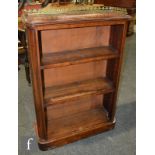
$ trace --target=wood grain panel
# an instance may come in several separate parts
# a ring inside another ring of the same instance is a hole
[[[98,78],[94,79],[88,80],[76,82],[70,84],[62,85],[51,87],[49,87],[45,89],[45,93],[44,98],[47,104],[55,104],[59,102],[62,102],[67,100],[71,100],[74,98],[78,98],[78,97],[90,95],[95,94],[100,94],[112,92],[114,91],[114,88],[112,83],[109,79],[105,78]]]
[[[41,61],[42,64],[41,69],[46,69],[56,67],[60,67],[65,66],[72,65],[89,62],[94,61],[104,60],[113,59],[118,57],[118,51],[114,49],[113,48],[108,46],[106,46],[102,47],[88,48],[79,50],[71,51],[61,52],[46,54],[43,55]]]
[[[72,115],[68,116],[69,117],[64,117],[56,119],[54,119],[48,122],[48,137],[53,139],[53,140],[65,137],[67,137],[73,134],[75,135],[79,134],[88,130],[93,130],[91,129],[97,125],[106,123],[108,120],[106,113],[107,112],[104,112],[103,108],[96,108],[98,109],[94,109],[87,111]]]
[[[98,96],[94,95],[96,96],[86,96],[80,97],[77,101],[77,99],[70,101],[64,102],[61,104],[54,104],[51,106],[47,107],[47,120],[55,119],[57,118],[64,117],[70,115],[75,114],[79,112],[90,110],[96,108],[104,106],[102,105],[103,99],[103,95],[96,95]]]
[[[91,79],[99,77],[105,77],[106,73],[106,67],[107,61],[95,61],[97,62],[92,62],[88,63],[75,65],[64,67],[48,69],[46,69],[42,72],[44,72],[44,81],[45,87],[49,87],[57,85],[59,85],[76,82],[76,81],[80,81],[84,80]]]
[[[109,45],[110,27],[111,26],[100,26],[98,27],[88,27],[80,28],[68,29],[50,30],[43,31],[41,32],[42,40],[42,52],[43,54],[48,53],[58,52],[65,51],[81,49],[86,48],[96,47],[103,46],[107,46]]]

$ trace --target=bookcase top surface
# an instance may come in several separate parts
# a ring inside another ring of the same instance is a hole
[[[69,4],[71,5],[61,6],[49,6],[45,8],[38,10],[33,10],[25,12],[23,16],[23,21],[28,25],[34,25],[32,26],[39,25],[44,25],[60,23],[75,22],[80,21],[101,20],[105,21],[114,20],[129,20],[131,16],[127,15],[126,9],[119,8],[113,7],[109,7],[102,5],[73,5]]]

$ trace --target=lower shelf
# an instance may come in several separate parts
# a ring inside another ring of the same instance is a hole
[[[114,91],[114,88],[112,82],[107,78],[101,78],[101,77],[99,78],[82,81],[76,82],[73,83],[60,86],[56,86],[50,87],[45,89],[45,92],[44,99],[46,103],[46,105],[54,104],[57,102],[62,102],[66,100],[70,100],[77,97],[88,95],[96,94],[109,93]]]
[[[107,116],[107,112],[102,108],[96,108],[98,109],[94,109],[87,111],[79,113],[65,117],[60,118],[51,120],[48,122],[47,131],[48,135],[46,136],[48,137],[46,141],[42,141],[42,140],[39,141],[39,145],[41,150],[46,150],[49,148],[54,148],[83,138],[108,130],[112,129],[114,126],[115,122],[110,122]]]

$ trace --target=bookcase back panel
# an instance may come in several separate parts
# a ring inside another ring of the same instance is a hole
[[[110,30],[110,26],[100,26],[96,27],[87,27],[79,28],[67,29],[51,30],[41,31],[42,49],[42,54],[49,53],[59,52],[87,48],[103,46],[108,46],[109,44]]]
[[[68,66],[66,67],[62,67],[49,69],[45,69],[44,72],[44,86],[47,87],[51,87],[51,86],[67,84],[75,82],[80,81],[97,78],[98,77],[105,77],[106,75],[106,68],[107,62],[106,60],[104,61],[99,61],[86,63],[75,65]]]
[[[95,95],[93,96],[89,96],[81,97],[78,99],[76,98],[75,100],[64,102],[61,104],[55,104],[51,106],[47,107],[47,120],[55,119],[58,118],[67,116],[81,112],[89,110],[96,108],[102,107],[103,105],[103,95]]]

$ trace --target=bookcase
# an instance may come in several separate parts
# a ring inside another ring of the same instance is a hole
[[[34,102],[36,114],[36,131],[38,138],[38,143],[41,150],[46,150],[50,148],[54,148],[99,133],[112,129],[115,125],[115,116],[117,95],[122,62],[123,50],[125,42],[127,27],[129,16],[125,15],[110,14],[108,15],[93,16],[88,18],[81,17],[75,18],[56,18],[52,19],[47,16],[37,17],[33,16],[28,18],[26,23],[28,40],[29,56],[31,67],[32,83],[34,98]]]

